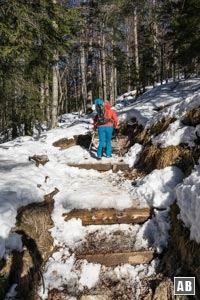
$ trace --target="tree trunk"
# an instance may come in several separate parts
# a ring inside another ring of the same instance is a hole
[[[50,102],[49,87],[49,82],[48,75],[46,75],[45,82],[45,118],[47,122],[47,128],[50,129],[51,125],[51,107]]]
[[[18,136],[17,123],[17,118],[15,101],[16,103],[15,99],[15,95],[12,95],[12,138],[14,139]]]
[[[8,102],[8,98],[7,100],[1,92],[0,101],[0,110],[1,114],[0,121],[0,130],[3,135],[2,140],[1,138],[0,142],[4,141],[3,142],[8,140],[8,124],[9,120],[8,115],[8,106],[9,108]],[[2,79],[1,84],[1,90],[4,91],[6,90],[5,85],[6,87],[5,81],[6,80]]]
[[[158,43],[158,27],[154,16],[152,16],[153,22],[153,63],[154,71],[153,78],[154,81],[153,84],[154,87],[156,82],[157,84],[159,81],[159,74],[158,76],[159,70],[159,59],[158,59],[160,52],[159,54]],[[156,8],[156,0],[153,0],[152,5],[155,10]]]
[[[101,37],[99,34],[98,45],[98,80],[99,92],[99,96],[102,100],[103,96],[103,82],[102,67],[102,59],[101,44]]]
[[[118,87],[117,84],[117,69],[115,66],[115,68],[114,72],[115,70],[114,75],[115,75],[114,78],[114,89],[115,93],[114,102],[114,106],[116,102],[117,101],[115,101],[118,95],[117,88]]]
[[[86,62],[85,61],[85,50],[83,46],[84,45],[81,45],[80,50],[80,64],[81,78],[82,82],[81,83],[81,99],[82,97],[84,111],[86,112],[86,108],[87,92],[86,77],[85,66]]]
[[[136,80],[136,95],[137,97],[140,93],[140,80],[139,76],[140,76],[139,60],[139,56],[138,39],[138,20],[137,11],[137,7],[135,7],[134,12],[134,38],[135,50],[134,48],[135,54],[135,64]]]
[[[56,52],[54,55],[53,76],[52,89],[52,105],[51,122],[51,128],[53,128],[57,127],[58,113],[58,102],[59,100],[58,95],[59,97],[58,88],[58,55]]]
[[[68,111],[68,97],[69,99],[68,90],[68,75],[67,73],[64,81],[65,89],[64,95],[65,93],[64,97],[65,101],[64,102],[64,112],[67,113]]]
[[[40,107],[42,118],[43,121],[45,118],[45,108],[44,110],[45,106],[45,81],[43,81],[40,86],[40,96],[41,94],[40,101]]]
[[[126,31],[126,45],[127,61],[127,71],[128,75],[127,73],[128,78],[127,87],[127,91],[131,91],[131,72],[130,55],[130,24],[129,17],[127,18]]]
[[[163,83],[164,71],[164,47],[165,46],[161,45],[160,50],[160,81],[161,85]]]
[[[111,58],[112,60],[110,74],[110,101],[112,105],[115,103],[115,63],[114,48],[115,44],[114,46],[114,38],[113,29],[112,31],[112,43],[111,41],[112,47],[112,51],[111,49],[112,53],[112,58]]]
[[[101,52],[101,56],[102,60],[101,58],[102,66],[102,75],[103,91],[103,99],[106,100],[107,98],[107,84],[106,67],[106,63],[105,46],[105,36],[103,30],[101,33],[101,45],[102,43]],[[104,27],[103,25],[103,29],[104,31]]]
[[[75,80],[74,85],[74,90],[75,104],[75,111],[78,111],[79,110],[78,103],[78,93],[77,84],[77,80]]]
[[[93,95],[92,94],[92,68],[93,54],[92,41],[92,37],[90,33],[89,39],[88,56],[87,73],[87,94],[86,109],[86,113],[87,111],[88,113],[92,106]]]
[[[59,69],[57,70],[58,80],[58,92],[59,96],[58,105],[58,115],[61,116],[62,116],[63,112],[63,93],[62,80],[62,76],[59,71]]]
[[[110,103],[113,105],[115,101],[115,81],[114,76],[115,78],[115,72],[114,63],[112,63],[111,68],[110,83]]]

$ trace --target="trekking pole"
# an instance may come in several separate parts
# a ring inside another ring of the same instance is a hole
[[[89,147],[89,151],[90,153],[93,143],[94,143],[95,135],[96,134],[95,131],[93,131],[91,141]]]

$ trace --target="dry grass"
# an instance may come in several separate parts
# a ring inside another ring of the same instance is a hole
[[[1,268],[0,277],[1,279],[1,274],[5,274],[8,279],[9,285],[16,283],[18,284],[18,293],[17,297],[21,300],[25,300],[27,299],[32,300],[36,299],[36,295],[35,291],[41,276],[40,275],[41,269],[52,253],[53,249],[53,241],[49,231],[53,224],[51,217],[52,209],[53,211],[54,202],[52,198],[57,192],[57,189],[45,197],[45,201],[41,203],[33,203],[25,207],[19,208],[16,227],[12,230],[22,236],[23,252],[13,251],[9,258]],[[0,290],[1,288],[1,282],[0,284]]]
[[[197,163],[198,159],[200,156],[200,150],[198,146],[192,150],[185,148],[178,146],[171,146],[164,148],[160,148],[156,146],[149,146],[144,149],[137,164],[135,166],[138,170],[147,174],[156,169],[162,169],[168,166],[176,166],[180,168],[184,173],[187,177],[190,174],[195,163]]]
[[[154,124],[150,129],[150,133],[156,135],[163,133],[168,127],[169,125],[175,121],[177,120],[175,118],[171,118],[166,120],[163,118],[162,120]]]
[[[51,218],[52,205],[51,204],[41,203],[40,205],[34,204],[32,204],[20,210],[18,216],[18,222],[16,227],[15,230],[19,232],[24,232],[24,234],[28,237],[32,239],[37,243],[37,247],[42,256],[43,259],[45,260],[48,255],[49,251],[51,248],[52,243],[52,239],[50,233],[48,232],[50,228],[52,228],[53,224]]]
[[[183,226],[182,221],[178,220],[177,216],[179,213],[179,209],[176,203],[172,205],[170,212],[171,226],[170,238],[168,248],[162,255],[162,258],[157,268],[156,273],[158,274],[143,279],[141,285],[145,293],[142,295],[141,300],[148,300],[152,299],[159,300],[173,300],[177,299],[182,300],[186,300],[190,299],[190,296],[173,296],[173,280],[174,276],[196,276],[196,299],[200,299],[199,291],[198,287],[200,283],[200,245],[196,244],[194,241],[190,241],[189,230]]]
[[[151,137],[147,130],[145,129],[143,130],[137,134],[135,138],[135,142],[143,145],[144,146],[150,145],[151,143]]]
[[[33,299],[35,292],[35,288],[38,283],[40,279],[40,271],[43,264],[47,261],[53,250],[53,241],[51,236],[48,230],[53,226],[51,218],[51,213],[54,206],[50,203],[42,203],[40,204],[32,204],[25,208],[21,209],[18,215],[18,223],[15,229],[16,232],[22,235],[22,239],[24,247],[23,253],[18,254],[13,257],[13,275],[11,275],[16,277],[16,274],[18,274],[17,280],[19,288],[19,295],[21,299],[26,299],[27,295],[29,295],[29,299]]]
[[[22,300],[28,299],[33,300],[37,300],[36,292],[37,286],[41,277],[41,268],[43,267],[53,251],[53,240],[50,234],[49,229],[53,227],[53,222],[51,218],[52,211],[54,206],[54,202],[53,198],[59,191],[56,187],[53,191],[44,197],[44,202],[40,203],[32,203],[25,207],[20,208],[18,212],[15,232],[16,232],[22,235],[22,240],[24,248],[22,253],[13,253],[13,261],[10,273],[11,280],[18,283],[18,297]]]
[[[184,117],[182,122],[183,122],[184,125],[192,126],[196,126],[196,125],[200,124],[200,107],[195,109],[194,109],[186,113]]]
[[[181,258],[183,259],[186,264],[187,261],[187,266],[191,265],[190,266],[191,268],[195,267],[195,266],[199,268],[200,264],[200,245],[198,245],[195,241],[191,241],[190,238],[190,233],[188,229],[184,226],[183,225],[182,221],[177,219],[177,215],[179,214],[179,209],[177,205],[178,204],[174,204],[171,210],[170,217],[171,217],[172,225],[171,236],[177,246],[177,250],[179,250],[181,254]],[[199,278],[199,283],[200,281],[200,276]]]
[[[180,276],[196,276],[197,285],[200,286],[200,245],[195,242],[190,240],[190,233],[188,229],[184,227],[181,220],[177,219],[177,215],[179,214],[179,209],[176,203],[171,207],[170,215],[171,223],[171,233],[170,231],[171,236],[168,250],[164,256],[162,263],[160,267],[164,272],[170,274],[168,275],[172,277],[176,275],[176,270],[180,269],[181,274],[179,273]]]

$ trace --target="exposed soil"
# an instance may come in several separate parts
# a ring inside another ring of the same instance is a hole
[[[97,231],[91,233],[86,237],[86,241],[81,245],[74,250],[78,254],[85,254],[83,253],[91,254],[100,252],[101,253],[107,253],[124,252],[135,251],[136,249],[135,244],[136,240],[136,236],[137,230],[131,236],[130,232],[126,232],[120,230],[116,231],[113,231],[115,232],[109,234],[105,232]]]

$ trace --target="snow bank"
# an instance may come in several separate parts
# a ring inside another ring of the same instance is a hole
[[[125,156],[124,161],[128,164],[130,168],[134,166],[138,161],[141,153],[143,149],[143,146],[139,144],[136,143],[136,144],[129,149],[128,153],[125,154]]]
[[[200,213],[200,165],[197,165],[194,169],[190,176],[184,179],[183,183],[179,185],[176,189],[177,201],[178,205],[180,208],[180,217],[186,226],[187,227],[189,228],[190,232],[190,240],[194,240],[198,243],[200,243],[200,217],[199,219]]]
[[[165,208],[173,204],[176,197],[175,186],[183,180],[184,175],[180,169],[176,167],[167,167],[161,170],[154,170],[148,175],[140,179],[136,180],[136,186],[132,189],[131,193],[134,198],[138,198],[140,200],[141,206],[146,206],[146,203],[151,207]]]

